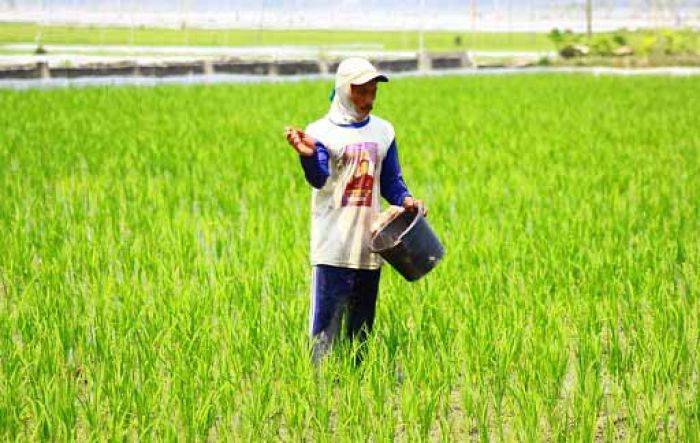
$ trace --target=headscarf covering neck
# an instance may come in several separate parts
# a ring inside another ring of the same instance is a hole
[[[364,118],[357,110],[350,97],[351,85],[349,84],[341,84],[335,88],[328,114],[328,117],[331,122],[337,125],[347,125],[358,122]]]

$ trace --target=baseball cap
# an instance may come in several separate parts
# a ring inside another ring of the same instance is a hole
[[[343,60],[339,65],[336,72],[335,85],[337,87],[343,84],[350,84],[357,85],[366,83],[374,79],[381,82],[388,82],[389,80],[385,74],[381,73],[366,59],[358,57],[352,57]]]

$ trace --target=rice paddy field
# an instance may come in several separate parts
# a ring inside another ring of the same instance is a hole
[[[417,50],[420,46],[418,31],[379,31],[310,29],[306,30],[262,29],[212,29],[194,28],[178,29],[151,27],[87,26],[49,25],[31,23],[7,23],[0,23],[0,44],[39,42],[48,44],[134,45],[228,46],[254,46],[309,45],[323,47],[368,45],[388,50]],[[424,33],[424,47],[429,50],[494,50],[549,51],[556,50],[553,44],[544,32],[472,32],[428,31]]]
[[[0,434],[2,440],[74,440],[393,441],[525,441],[700,440],[698,377],[700,252],[700,77],[617,77],[545,74],[398,79],[380,86],[375,112],[394,122],[403,170],[412,193],[428,202],[431,224],[447,248],[445,260],[421,282],[409,284],[388,266],[383,267],[376,323],[363,364],[354,366],[352,343],[340,342],[318,370],[310,363],[308,335],[310,193],[297,158],[282,136],[284,124],[304,125],[325,113],[330,83],[100,88],[0,92]]]

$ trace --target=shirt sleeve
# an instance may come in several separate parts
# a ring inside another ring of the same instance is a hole
[[[380,193],[390,204],[398,206],[402,205],[404,198],[411,195],[408,190],[403,178],[399,162],[396,142],[394,138],[391,144],[384,159],[380,176]]]
[[[307,157],[303,156],[300,156],[301,165],[304,171],[305,177],[308,183],[315,188],[319,189],[323,187],[329,175],[328,159],[329,155],[328,150],[322,143],[317,141],[315,145],[315,151],[313,155]]]

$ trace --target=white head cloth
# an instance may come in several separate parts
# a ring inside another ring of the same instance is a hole
[[[361,115],[357,110],[350,98],[351,89],[351,85],[359,85],[374,80],[386,82],[388,78],[377,70],[369,61],[363,58],[355,57],[343,60],[339,65],[336,73],[334,94],[328,114],[328,118],[335,124],[346,125],[357,122],[361,119]]]

